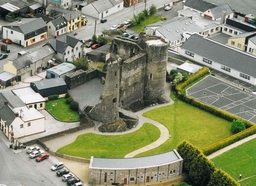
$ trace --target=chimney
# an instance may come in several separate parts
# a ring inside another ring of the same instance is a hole
[[[226,21],[226,11],[222,11],[221,20],[220,19],[220,24],[224,24]]]

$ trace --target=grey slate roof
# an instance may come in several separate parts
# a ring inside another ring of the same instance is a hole
[[[223,12],[225,12],[227,16],[228,15],[233,13],[233,12],[231,8],[228,4],[223,4],[225,5],[221,5],[211,9],[211,12],[214,18],[217,19],[222,17]]]
[[[55,19],[54,19],[51,21],[53,25],[57,28],[57,30],[62,28],[67,27],[67,22],[64,17],[60,16],[62,17],[59,17]]]
[[[17,21],[13,22],[6,26],[7,27],[20,32],[24,34],[27,34],[39,29],[46,27],[46,25],[42,18],[24,18],[20,20],[22,21]]]
[[[94,1],[92,4],[92,5],[97,11],[97,12],[101,13],[113,7],[113,4],[108,0],[96,0],[98,1]]]
[[[177,152],[178,151],[174,150],[169,152],[152,156],[143,157],[137,158],[114,159],[110,158],[98,158],[92,157],[90,162],[90,169],[108,169],[116,170],[129,169],[146,168],[159,166],[164,165],[168,165],[168,164],[183,160]]]
[[[46,79],[39,81],[32,82],[31,81],[30,86],[34,86],[35,85],[39,91],[40,90],[51,88],[53,87],[64,86],[62,85],[66,86],[66,85],[65,81],[61,78],[54,78],[52,79]]]
[[[12,110],[8,105],[2,105],[4,106],[0,107],[0,111],[1,119],[6,122],[4,123],[8,126],[10,126],[10,125],[14,120],[16,116],[14,112]]]
[[[16,108],[25,106],[24,102],[17,96],[15,95],[10,91],[6,91],[2,92],[2,94],[8,102],[9,104],[12,108]]]
[[[206,2],[202,0],[186,0],[185,4],[184,5],[197,10],[203,12],[204,12],[209,9],[215,8],[217,6],[208,2]]]
[[[7,100],[3,95],[4,94],[0,93],[0,109],[2,107]]]
[[[81,12],[79,11],[68,11],[70,12],[65,12],[64,14],[64,18],[68,21],[72,20],[81,16]]]
[[[14,60],[13,59],[13,64],[16,69],[19,70],[23,68],[32,64],[32,60],[30,59],[28,55],[23,55],[25,56],[22,56]]]
[[[244,73],[253,77],[255,77],[256,75],[256,57],[252,56],[240,51],[230,47],[220,44],[209,39],[204,38],[197,34],[193,34],[181,47],[181,48],[189,51],[216,62],[236,70]]]

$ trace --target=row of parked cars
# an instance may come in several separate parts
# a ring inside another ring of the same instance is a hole
[[[40,150],[40,147],[36,146],[29,146],[31,147],[27,147],[27,154],[29,154],[29,158],[34,159],[34,157],[36,161],[39,162],[40,162],[48,158],[49,158],[49,154],[45,152],[42,150]]]
[[[68,186],[82,186],[83,184],[80,180],[79,178],[78,178],[73,174],[66,168],[65,168],[63,163],[62,162],[58,162],[54,164],[51,168],[52,171],[56,171],[56,175],[59,177],[62,177],[62,181],[67,183]]]
[[[138,37],[128,33],[124,33],[123,32],[122,37],[130,38],[128,39],[138,40]]]
[[[125,27],[126,28],[130,26],[130,22],[132,21],[129,20],[127,20],[122,23],[115,25],[113,25],[110,29],[110,30],[114,30],[121,29]]]

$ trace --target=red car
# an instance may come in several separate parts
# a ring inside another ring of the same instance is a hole
[[[101,44],[93,44],[91,47],[91,49],[95,49],[101,46],[99,45]]]
[[[35,160],[38,162],[42,161],[48,158],[49,158],[49,154],[47,153],[43,153],[41,154],[37,157],[36,158]]]
[[[11,39],[7,38],[2,38],[2,42],[9,44],[13,43],[12,42]]]

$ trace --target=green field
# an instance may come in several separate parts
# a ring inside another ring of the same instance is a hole
[[[244,186],[255,186],[256,184],[256,147],[256,139],[254,139],[241,145],[222,154],[222,155],[218,156],[212,160],[217,168],[221,168],[236,180],[238,180],[241,185]],[[239,178],[239,174],[242,174],[242,178],[240,181]]]
[[[155,14],[153,15],[152,15],[146,18],[145,20],[140,22],[140,24],[133,26],[131,29],[139,33],[139,32],[143,32],[144,31],[144,27],[151,24],[161,21],[161,17]]]
[[[90,158],[91,156],[98,157],[107,158],[123,158],[127,154],[133,151],[143,147],[155,141],[160,137],[160,133],[159,129],[155,126],[151,124],[144,124],[140,129],[132,133],[121,135],[100,135],[89,133],[91,134],[84,134],[77,137],[76,141],[64,147],[59,149],[57,152],[64,154],[81,157],[86,158]]]
[[[65,103],[66,99],[64,98],[60,98],[56,100],[51,100],[46,102],[46,110],[58,120],[60,121],[69,122],[74,122],[79,121],[79,116],[78,112],[71,110],[68,104]]]
[[[150,118],[159,122],[168,128],[170,133],[172,137],[166,142],[157,148],[148,152],[143,153],[138,156],[144,156],[166,152],[171,150],[177,147],[179,143],[185,140],[190,142],[199,148],[203,148],[220,140],[232,135],[231,130],[230,132],[231,123],[226,120],[217,117],[209,113],[199,109],[195,107],[185,103],[175,98],[172,99],[175,99],[175,103],[171,105],[164,107],[158,108],[150,111],[144,114],[144,116]]]

